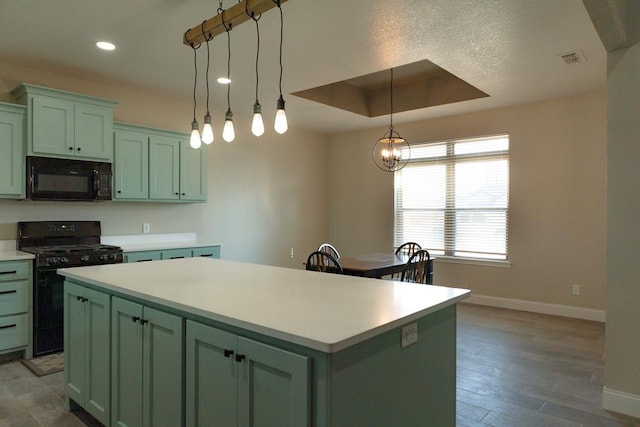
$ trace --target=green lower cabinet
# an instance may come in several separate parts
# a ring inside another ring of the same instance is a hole
[[[131,427],[142,426],[146,427],[181,426],[183,421],[183,401],[181,397],[183,393],[183,318],[117,297],[112,297],[112,425]]]
[[[161,251],[140,251],[138,252],[129,252],[124,254],[124,262],[130,263],[131,262],[140,262],[153,261],[162,259],[161,256]]]
[[[220,259],[220,246],[214,246],[194,247],[157,250],[130,252],[124,253],[124,262],[140,262],[170,259],[186,258],[193,257],[207,257]]]
[[[192,257],[206,257],[220,259],[220,246],[209,246],[207,247],[203,247],[193,248],[193,252]]]
[[[188,320],[186,328],[186,426],[244,426],[248,427],[295,426],[308,426],[310,422],[310,387],[311,359],[294,353]]]
[[[110,318],[111,312],[109,295],[66,281],[64,291],[64,311],[65,315],[64,330],[64,362],[65,366],[64,375],[64,384],[68,408],[73,409],[78,406],[82,407],[94,417],[106,426],[110,425]]]

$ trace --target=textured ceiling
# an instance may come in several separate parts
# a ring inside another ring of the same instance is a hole
[[[605,51],[581,0],[290,0],[282,5],[285,23],[283,88],[290,125],[331,132],[385,125],[388,119],[383,116],[370,118],[290,95],[296,92],[424,60],[428,60],[488,95],[484,98],[413,110],[393,115],[396,123],[522,103],[604,88],[606,76],[606,58]],[[63,0],[0,0],[0,61],[40,67],[84,79],[125,84],[144,90],[190,99],[193,81],[193,52],[181,43],[183,32],[217,13],[218,2],[198,0]],[[233,80],[231,102],[235,115],[251,114],[255,88],[255,25],[247,22],[231,31],[232,60],[230,73]],[[265,116],[273,116],[278,95],[278,61],[279,15],[274,8],[261,18],[260,100]],[[226,39],[223,35],[212,40],[212,78],[226,74]],[[574,50],[582,51],[587,61],[568,67],[557,55]],[[224,110],[225,88],[213,82],[213,110]],[[99,39],[109,39],[119,47],[113,52],[98,51],[93,44]],[[199,49],[200,76],[204,75],[205,51]],[[237,2],[226,0],[224,6],[229,7]],[[205,95],[199,91],[200,103]]]

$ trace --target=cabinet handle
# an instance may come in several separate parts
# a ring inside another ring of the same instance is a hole
[[[6,325],[0,326],[0,330],[3,329],[7,329],[12,328],[17,326],[17,324],[12,324],[10,325]]]
[[[236,362],[242,362],[246,357],[245,355],[241,354],[236,354],[235,358]]]
[[[225,349],[224,352],[224,357],[228,357],[227,358],[231,357],[234,353],[234,351],[233,350],[229,350]]]
[[[119,194],[123,192],[121,190],[117,190],[117,194],[118,192]]]
[[[174,257],[170,257],[170,259],[182,259],[186,257],[183,256],[176,256]]]
[[[17,293],[17,290],[11,290],[7,291],[4,291],[0,292],[0,295],[10,294],[13,293]]]
[[[185,193],[181,193],[182,196],[185,196],[187,194]]]
[[[78,146],[77,151],[81,151],[81,147],[79,147]]]
[[[177,193],[176,191],[175,195],[179,195],[178,191]]]
[[[152,261],[152,259],[140,259],[135,262],[143,262]]]
[[[144,319],[140,319],[141,321],[139,322],[143,325],[147,324],[148,322],[148,320]]]
[[[15,270],[13,271],[0,271],[0,275],[6,275],[15,274],[18,272]]]
[[[69,150],[73,151],[73,147],[69,147]]]
[[[140,317],[136,316],[133,316],[132,319],[133,322],[138,322],[139,319],[140,321]]]
[[[201,254],[200,257],[213,257],[213,254],[211,253],[207,254]]]

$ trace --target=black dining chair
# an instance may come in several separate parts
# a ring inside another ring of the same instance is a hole
[[[422,248],[420,244],[413,242],[406,242],[401,245],[396,249],[395,254],[398,255],[403,255],[410,256],[414,254],[414,253]]]
[[[430,259],[430,255],[427,250],[419,249],[409,259],[402,273],[401,281],[425,284],[432,284],[432,276]]]
[[[340,260],[340,255],[336,248],[332,245],[328,243],[324,243],[319,246],[317,250],[328,254],[335,258],[336,260]]]
[[[306,264],[306,270],[340,274],[343,274],[343,269],[339,262],[336,258],[329,254],[325,252],[321,251],[314,251],[308,256]]]

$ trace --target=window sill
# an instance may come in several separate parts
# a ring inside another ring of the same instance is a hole
[[[484,259],[466,258],[434,255],[434,261],[436,262],[471,265],[486,266],[490,267],[509,268],[511,267],[511,262],[507,260],[490,260]]]

